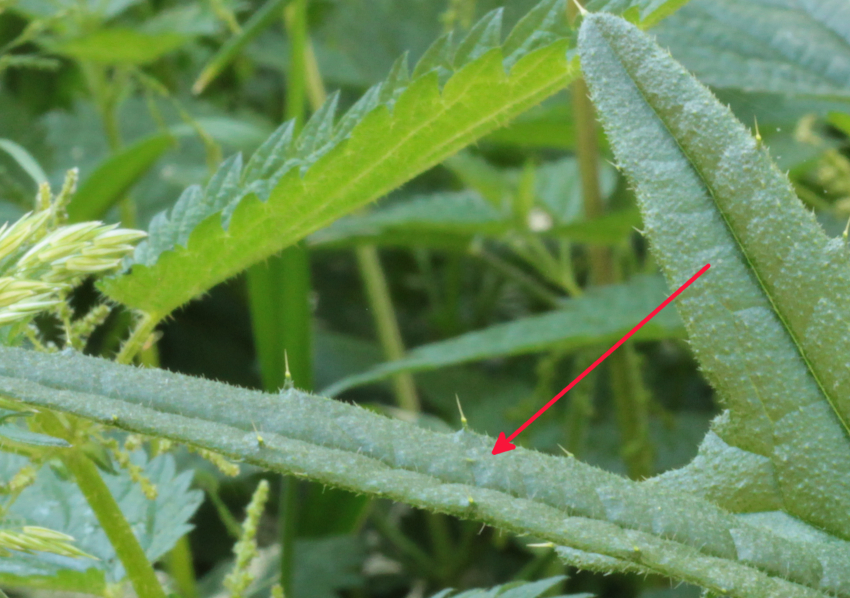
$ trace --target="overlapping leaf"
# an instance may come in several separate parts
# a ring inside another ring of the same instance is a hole
[[[30,554],[16,553],[10,557],[0,558],[0,582],[5,587],[33,587],[90,592],[101,591],[107,583],[116,583],[124,578],[124,570],[91,509],[73,481],[63,478],[46,466],[39,473],[35,483],[24,491],[4,514],[10,519],[26,525],[37,525],[68,534],[75,539],[75,545],[98,559],[74,558],[43,553]],[[191,529],[188,521],[202,501],[202,493],[190,489],[192,472],[176,473],[173,458],[168,454],[147,462],[140,452],[133,456],[133,462],[144,467],[144,473],[157,488],[159,496],[152,502],[147,500],[138,485],[133,482],[128,474],[104,476],[106,483],[117,498],[123,513],[133,527],[148,558],[155,561],[171,549],[176,541]],[[0,453],[0,471],[7,480],[19,468],[28,462],[25,458],[7,453]]]
[[[655,254],[672,286],[678,285],[707,262],[713,267],[677,305],[705,374],[718,391],[728,410],[719,418],[693,467],[670,478],[737,511],[783,511],[815,528],[845,539],[850,537],[850,448],[847,435],[850,418],[850,341],[846,333],[850,319],[850,253],[841,239],[829,239],[794,194],[786,177],[773,165],[766,149],[710,93],[646,35],[614,16],[591,15],[582,26],[580,45],[583,69],[618,161],[635,188]]]

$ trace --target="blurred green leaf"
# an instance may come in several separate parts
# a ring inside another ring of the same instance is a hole
[[[135,142],[104,160],[84,181],[68,206],[68,214],[71,222],[80,222],[102,219],[105,213],[116,203],[123,198],[128,191],[157,161],[174,143],[174,137],[167,133],[159,133]]]
[[[44,171],[39,164],[26,149],[13,141],[6,139],[0,139],[0,149],[10,156],[32,179],[36,185],[47,182],[48,178]]]
[[[834,0],[781,2],[770,0],[693,0],[655,30],[661,43],[703,82],[716,87],[846,100],[850,100],[850,30],[846,2]]]
[[[629,330],[663,301],[667,288],[661,277],[645,277],[640,276],[622,285],[594,288],[582,297],[565,301],[564,308],[540,315],[529,316],[410,350],[404,359],[385,363],[364,373],[348,377],[323,390],[323,394],[333,396],[353,387],[383,379],[399,372],[416,372],[474,361],[536,352],[548,349],[568,350],[588,346],[613,342]],[[634,340],[653,340],[684,336],[684,330],[674,308],[668,307],[635,334]]]
[[[175,50],[185,43],[187,38],[183,35],[171,32],[155,33],[146,33],[136,29],[121,27],[99,29],[84,36],[68,40],[64,40],[49,44],[49,48],[53,51],[80,60],[86,60],[105,65],[144,65],[155,61],[166,54]]]

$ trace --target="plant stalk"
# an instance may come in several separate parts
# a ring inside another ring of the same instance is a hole
[[[116,362],[124,364],[131,364],[139,352],[145,350],[145,346],[151,334],[159,322],[160,318],[151,314],[143,313],[129,337],[124,343],[115,359]]]
[[[127,576],[139,598],[167,598],[149,561],[115,499],[100,475],[94,463],[78,449],[71,449],[63,454],[62,461],[75,478],[78,486],[92,509],[126,571]]]
[[[378,337],[386,359],[391,362],[404,358],[405,350],[386,278],[381,265],[377,249],[374,245],[359,245],[355,250],[357,261],[370,307],[372,312]],[[394,393],[399,407],[412,412],[419,412],[421,407],[412,375],[406,373],[393,376]]]

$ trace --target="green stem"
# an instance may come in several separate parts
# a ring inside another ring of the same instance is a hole
[[[296,119],[302,120],[306,109],[307,79],[307,65],[305,60],[307,53],[308,38],[307,25],[307,0],[292,0],[284,9],[286,33],[289,40],[288,74],[286,86],[285,120]]]
[[[622,438],[621,454],[627,467],[629,476],[633,479],[644,479],[652,475],[653,449],[649,436],[649,395],[643,383],[638,365],[638,356],[632,344],[626,344],[609,357],[612,390],[615,402],[618,425]]]
[[[597,218],[603,214],[605,209],[600,190],[598,164],[599,156],[597,130],[594,110],[590,100],[587,85],[582,77],[573,82],[571,89],[573,109],[576,126],[576,148],[581,182],[585,216],[589,219]],[[615,280],[615,276],[611,251],[608,247],[590,246],[587,248],[591,269],[591,279],[596,285],[612,284]]]
[[[126,364],[130,364],[138,353],[145,348],[145,344],[159,322],[160,318],[151,314],[143,313],[130,336],[123,344],[115,360],[119,363]]]
[[[188,540],[188,536],[183,535],[177,542],[168,555],[166,562],[167,568],[169,573],[174,580],[178,592],[181,598],[197,598],[198,594],[197,586],[193,563],[191,548]]]
[[[122,513],[118,504],[100,475],[94,463],[80,451],[76,449],[70,449],[62,456],[62,461],[75,478],[78,486],[95,514],[121,562],[134,589],[139,598],[167,598],[148,559],[133,532],[130,525]]]
[[[379,338],[385,357],[389,361],[395,361],[404,358],[405,350],[388,286],[380,261],[377,249],[374,245],[362,245],[355,248],[357,261]],[[393,377],[394,390],[398,406],[406,410],[414,412],[420,411],[420,403],[416,391],[412,374],[406,373]]]

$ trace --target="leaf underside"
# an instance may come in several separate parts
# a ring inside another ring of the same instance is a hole
[[[691,466],[654,482],[656,488],[687,488],[738,512],[782,511],[838,538],[850,538],[850,454],[847,431],[850,414],[850,338],[847,333],[850,316],[850,254],[841,239],[829,239],[794,194],[787,177],[778,171],[766,151],[715,97],[641,31],[611,15],[592,15],[585,20],[579,37],[582,67],[617,159],[635,189],[655,255],[672,288],[680,284],[707,262],[713,267],[676,303],[701,366],[726,407]]]

